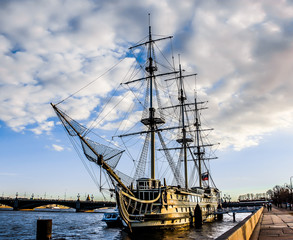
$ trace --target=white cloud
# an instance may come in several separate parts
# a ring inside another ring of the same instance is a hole
[[[227,22],[229,24],[235,25],[238,28],[247,28],[251,26],[259,23],[263,21],[266,16],[266,14],[263,9],[263,5],[259,2],[249,2],[249,4],[246,4],[243,2],[244,3],[240,9],[238,4],[238,6],[237,10],[233,13]]]
[[[193,28],[197,30],[189,40],[186,46],[194,51],[189,51],[187,61],[190,62],[194,61],[199,73],[198,84],[201,92],[205,93],[204,97],[209,100],[211,110],[206,112],[211,123],[219,133],[219,139],[225,139],[221,146],[233,146],[237,149],[257,145],[264,135],[292,125],[292,111],[289,103],[293,100],[288,91],[293,88],[290,79],[293,70],[292,57],[288,55],[292,50],[291,33],[287,31],[289,22],[285,16],[276,18],[278,12],[283,8],[291,7],[282,2],[283,7],[275,9],[271,5],[263,3],[259,4],[249,1],[242,1],[233,3],[229,9],[225,4],[221,5],[214,4],[218,11],[214,12],[209,3],[204,4],[196,11]],[[243,18],[242,13],[248,13],[247,18]]]
[[[42,123],[44,122],[40,122],[40,125],[39,123],[38,127],[30,129],[33,132],[38,135],[43,133],[44,132],[49,132],[52,128],[54,126],[54,122],[52,121],[45,121],[47,122]]]
[[[62,151],[65,149],[63,147],[55,144],[52,144],[52,146],[54,150],[60,152],[58,151]]]
[[[103,103],[105,96],[116,87],[124,76],[121,71],[125,72],[134,60],[129,58],[118,65],[116,70],[99,78],[100,75],[120,60],[131,41],[135,42],[147,35],[147,13],[151,12],[152,32],[156,34],[174,35],[174,49],[181,54],[182,64],[185,69],[195,69],[199,74],[197,83],[202,97],[210,100],[210,111],[206,112],[210,125],[218,130],[220,140],[225,135],[223,146],[233,146],[240,149],[258,144],[264,135],[293,125],[293,113],[291,109],[293,84],[291,80],[293,65],[292,53],[293,47],[292,37],[293,33],[292,28],[293,5],[286,1],[279,1],[277,5],[272,1],[256,2],[252,0],[226,1],[156,1],[152,0],[142,1],[37,1],[7,1],[0,3],[0,62],[0,119],[16,131],[30,130],[37,134],[50,131],[54,125],[50,117],[55,116],[48,103],[58,102],[94,80],[99,79],[94,83],[78,93],[62,105],[75,119],[84,120]],[[118,111],[109,113],[107,121],[99,123],[105,129],[112,128],[131,104],[133,97],[128,97],[128,105],[123,105]],[[132,126],[132,122],[127,122],[127,126]],[[141,113],[137,111],[135,118]],[[121,96],[116,96],[117,102]]]

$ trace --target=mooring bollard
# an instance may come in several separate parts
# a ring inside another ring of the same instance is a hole
[[[52,219],[38,219],[37,222],[37,235],[36,239],[39,240],[50,240],[52,237]]]
[[[223,210],[222,209],[222,208],[220,204],[218,204],[217,211],[218,212],[217,216],[217,220],[219,221],[223,220],[223,213],[218,213]]]
[[[200,207],[199,204],[197,204],[195,210],[194,210],[195,226],[196,228],[200,228],[202,225],[202,212]]]

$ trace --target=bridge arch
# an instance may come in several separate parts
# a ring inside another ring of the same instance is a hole
[[[9,206],[8,204],[4,204],[0,203],[0,208],[13,208],[13,206]]]
[[[76,209],[76,211],[85,211],[92,210],[104,207],[115,207],[116,203],[114,202],[91,201],[69,200],[59,200],[37,199],[25,199],[21,198],[9,199],[0,198],[0,204],[3,204],[12,207],[14,210],[31,209],[31,210],[35,208],[54,204],[67,207],[74,209]]]

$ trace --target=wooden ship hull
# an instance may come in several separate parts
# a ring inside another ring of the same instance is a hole
[[[219,194],[218,190],[213,188],[205,189],[196,188],[188,191],[174,186],[159,186],[158,188],[148,189],[138,189],[132,193],[136,196],[131,196],[120,188],[116,186],[116,199],[121,219],[122,218],[124,225],[132,231],[144,229],[167,229],[182,228],[196,225],[200,225],[204,222],[209,222],[214,220],[216,215],[212,214],[217,210],[218,204]],[[199,213],[196,212],[197,204],[200,209]],[[151,178],[147,180],[151,183]]]

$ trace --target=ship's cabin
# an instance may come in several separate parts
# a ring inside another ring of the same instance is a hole
[[[141,178],[137,180],[137,190],[146,190],[157,189],[159,188],[161,184],[160,185],[160,180],[147,178]]]
[[[199,194],[203,194],[205,191],[203,188],[199,187],[192,187],[191,190],[195,193]]]

